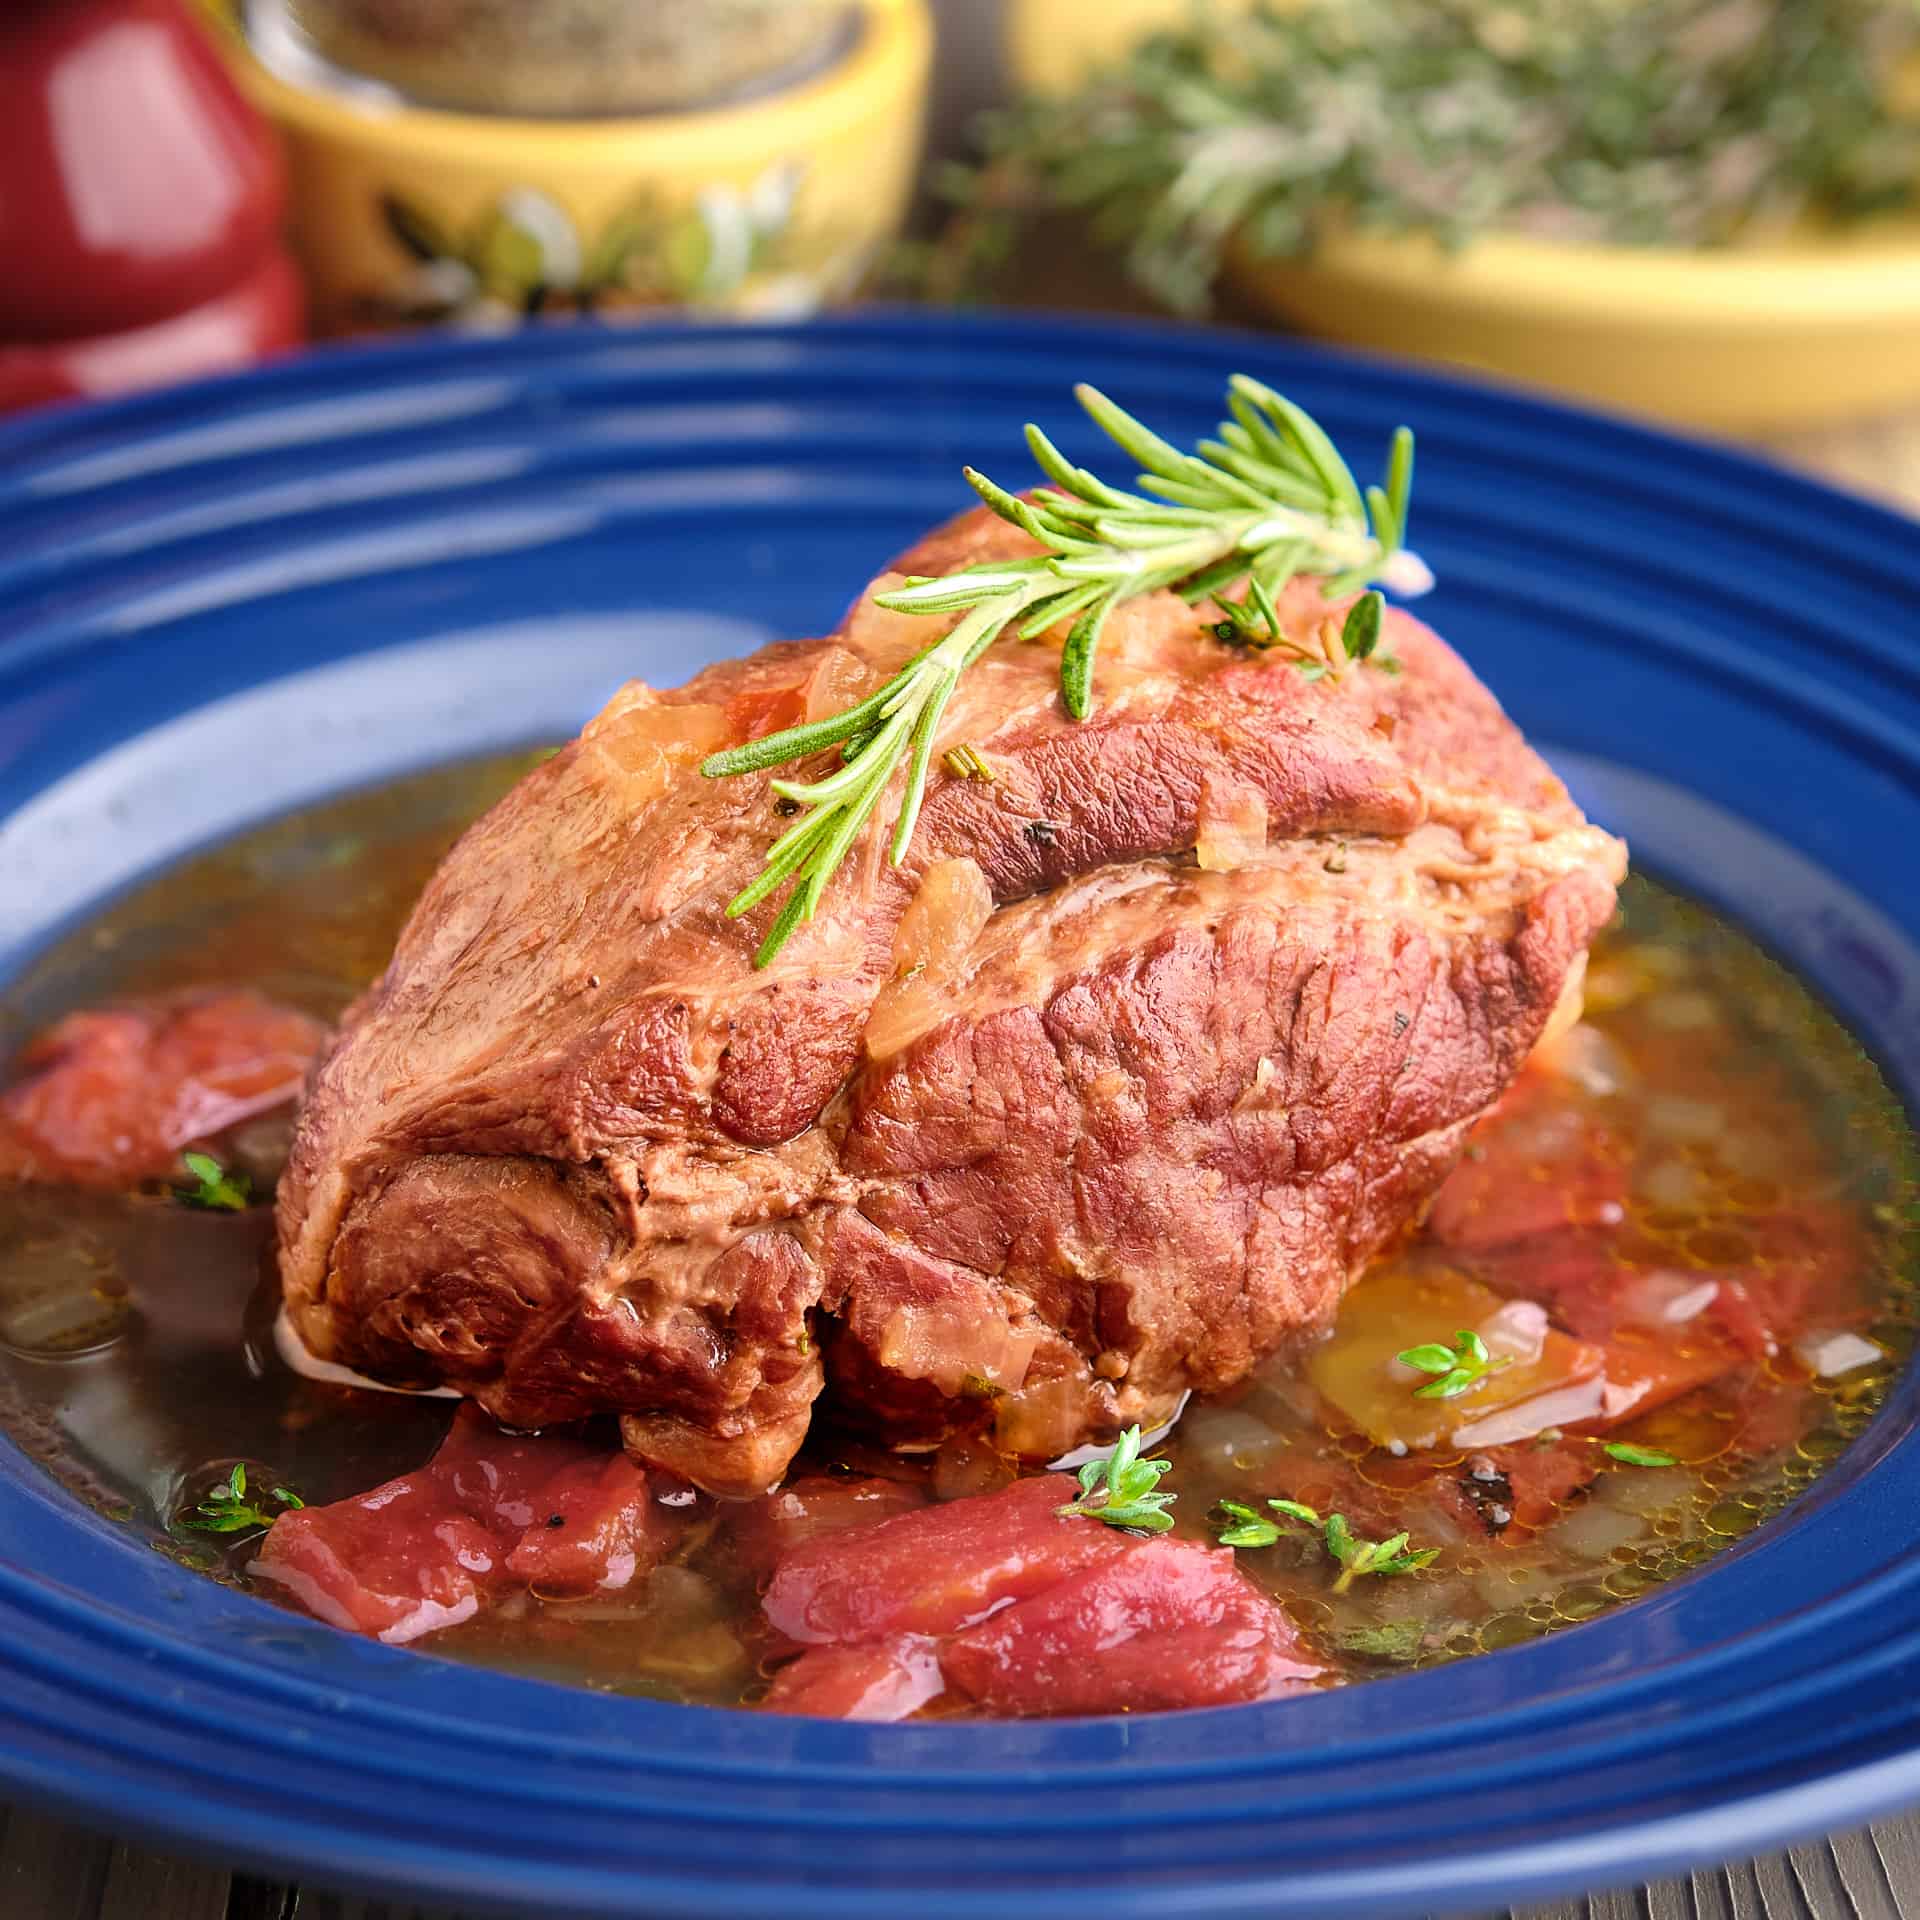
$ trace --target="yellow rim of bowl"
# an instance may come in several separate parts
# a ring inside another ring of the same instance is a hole
[[[1591,318],[1597,309],[1613,307],[1630,330],[1667,322],[1764,329],[1789,318],[1817,326],[1843,326],[1852,320],[1920,313],[1920,217],[1881,219],[1843,233],[1810,231],[1770,241],[1699,251],[1582,245],[1489,233],[1453,254],[1426,236],[1346,230],[1329,236],[1316,260],[1255,259],[1242,248],[1235,264],[1244,275],[1278,278],[1295,271],[1311,275],[1317,264],[1414,297],[1530,311],[1546,318]]]
[[[810,150],[853,115],[918,84],[931,63],[932,25],[927,0],[855,0],[859,17],[856,42],[843,57],[795,88],[700,111],[625,117],[568,119],[461,113],[418,105],[382,106],[302,88],[270,70],[249,47],[239,22],[239,0],[203,0],[203,6],[243,61],[245,82],[261,107],[284,125],[323,139],[377,145],[398,153],[429,153],[439,162],[466,160],[489,171],[524,169],[561,149],[575,163],[614,162],[627,169],[706,157],[709,165],[737,159],[743,124],[750,117],[755,149]]]

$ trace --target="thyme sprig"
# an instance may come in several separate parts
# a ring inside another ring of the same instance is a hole
[[[1140,1459],[1141,1431],[1137,1424],[1125,1430],[1108,1456],[1085,1463],[1078,1471],[1079,1497],[1055,1510],[1061,1517],[1089,1517],[1125,1531],[1155,1533],[1169,1531],[1175,1522],[1169,1509],[1176,1495],[1158,1490],[1159,1478],[1172,1468],[1170,1459]]]
[[[226,1479],[210,1487],[204,1500],[193,1510],[198,1517],[185,1517],[178,1523],[188,1529],[223,1534],[270,1528],[281,1512],[299,1509],[306,1504],[291,1488],[274,1484],[266,1496],[277,1505],[278,1512],[269,1512],[259,1500],[248,1498],[248,1477],[244,1463],[235,1463]]]
[[[251,1199],[251,1181],[244,1171],[226,1169],[212,1156],[200,1151],[187,1151],[182,1156],[183,1163],[196,1182],[192,1188],[175,1188],[174,1197],[178,1204],[199,1209],[221,1211],[244,1211]]]
[[[1512,1365],[1513,1355],[1492,1356],[1482,1336],[1470,1329],[1460,1329],[1451,1345],[1435,1342],[1404,1349],[1394,1357],[1403,1365],[1433,1377],[1414,1390],[1414,1397],[1424,1399],[1452,1399],[1479,1385],[1488,1375]]]
[[[818,909],[826,888],[904,766],[888,857],[902,863],[917,823],[942,718],[963,673],[1009,632],[1029,640],[1064,626],[1060,688],[1067,713],[1082,720],[1092,707],[1094,666],[1103,631],[1116,608],[1142,595],[1171,589],[1192,604],[1216,598],[1244,577],[1248,602],[1221,602],[1226,617],[1277,642],[1283,633],[1277,598],[1298,574],[1319,575],[1327,599],[1340,599],[1378,580],[1415,592],[1431,582],[1422,564],[1403,549],[1412,480],[1413,438],[1404,427],[1394,437],[1384,484],[1362,490],[1325,431],[1300,407],[1249,375],[1235,375],[1226,400],[1231,417],[1192,454],[1178,450],[1093,387],[1081,385],[1075,394],[1097,426],[1142,468],[1136,491],[1117,486],[1070,462],[1038,426],[1026,427],[1028,447],[1050,483],[1025,500],[969,466],[965,477],[985,504],[1043,549],[1031,558],[974,564],[943,576],[913,576],[875,601],[892,611],[955,621],[951,628],[866,699],[842,712],[712,755],[701,770],[714,779],[760,772],[839,748],[839,763],[815,779],[775,779],[773,792],[803,811],[769,849],[761,874],[728,904],[730,918],[748,914],[790,881],[792,887],[754,959],[762,968]],[[1377,606],[1344,627],[1346,658],[1365,658]],[[1297,647],[1302,666],[1341,664]]]
[[[1390,1577],[1411,1573],[1430,1565],[1438,1556],[1438,1548],[1411,1549],[1409,1532],[1403,1531],[1379,1542],[1359,1540],[1342,1513],[1332,1513],[1323,1518],[1313,1507],[1286,1499],[1269,1499],[1265,1505],[1276,1513],[1318,1531],[1327,1555],[1341,1568],[1332,1591],[1346,1593],[1356,1579],[1370,1575]],[[1298,1529],[1284,1527],[1241,1502],[1221,1501],[1219,1509],[1230,1522],[1215,1535],[1220,1544],[1238,1548],[1266,1548],[1286,1537],[1299,1537]]]
[[[1920,174],[1920,121],[1903,108],[1895,78],[1920,29],[1910,0],[1506,0],[1494,7],[1477,0],[1307,0],[1303,5],[1208,13],[1154,36],[1067,96],[1028,101],[987,118],[985,164],[945,185],[960,212],[923,256],[920,282],[938,299],[999,268],[1024,214],[1051,208],[1080,212],[1124,256],[1130,276],[1175,308],[1203,309],[1229,246],[1266,260],[1304,254],[1335,224],[1427,232],[1454,247],[1491,228],[1583,243],[1709,247],[1813,213],[1839,222],[1913,203]]]

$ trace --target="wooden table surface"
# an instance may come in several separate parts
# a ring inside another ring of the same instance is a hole
[[[309,1888],[300,1889],[148,1852],[15,1809],[0,1830],[0,1915],[6,1920],[458,1920],[450,1914]],[[1635,1889],[1484,1916],[1470,1920],[1907,1920],[1920,1914],[1920,1815],[1746,1864]],[[555,1920],[543,1912],[523,1920]]]

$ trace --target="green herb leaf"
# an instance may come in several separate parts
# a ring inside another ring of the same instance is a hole
[[[955,621],[950,630],[869,697],[846,711],[715,754],[701,768],[713,779],[753,774],[838,749],[838,763],[815,780],[774,779],[771,791],[801,811],[768,851],[762,873],[728,904],[730,918],[747,914],[791,885],[753,961],[763,968],[820,908],[827,886],[903,771],[888,856],[898,866],[911,842],[943,716],[962,674],[999,638],[1069,624],[1061,661],[1061,702],[1075,720],[1092,711],[1098,643],[1114,610],[1138,596],[1168,590],[1197,601],[1247,575],[1247,600],[1220,603],[1233,632],[1249,644],[1280,647],[1314,679],[1374,652],[1381,609],[1348,613],[1346,649],[1282,634],[1276,596],[1295,573],[1316,572],[1345,592],[1392,573],[1411,468],[1410,442],[1396,439],[1386,486],[1364,495],[1323,429],[1295,404],[1247,375],[1236,375],[1227,401],[1234,418],[1196,453],[1182,453],[1095,389],[1082,385],[1075,393],[1094,423],[1144,470],[1137,492],[1122,489],[1069,462],[1035,426],[1026,431],[1035,459],[1052,484],[1027,500],[969,467],[965,477],[987,507],[1041,545],[1039,557],[964,567],[945,577],[915,577],[876,599],[891,611]]]
[[[1136,1425],[1124,1430],[1110,1455],[1085,1463],[1078,1471],[1079,1497],[1056,1509],[1062,1517],[1088,1517],[1126,1531],[1156,1533],[1169,1531],[1175,1522],[1169,1509],[1177,1495],[1157,1489],[1159,1480],[1173,1465],[1168,1459],[1140,1459],[1140,1428]]]
[[[1509,1354],[1494,1359],[1481,1336],[1470,1328],[1457,1331],[1452,1347],[1431,1342],[1403,1350],[1394,1357],[1401,1363],[1425,1374],[1442,1376],[1414,1389],[1414,1397],[1426,1399],[1449,1399],[1461,1396],[1480,1384],[1489,1375],[1513,1364]]]
[[[1265,1502],[1270,1510],[1320,1532],[1325,1552],[1341,1569],[1333,1591],[1346,1592],[1355,1579],[1369,1575],[1397,1576],[1423,1569],[1438,1557],[1438,1548],[1410,1550],[1410,1535],[1404,1531],[1380,1543],[1357,1539],[1344,1515],[1334,1511],[1323,1520],[1317,1511],[1304,1503],[1275,1498]],[[1222,1545],[1262,1549],[1296,1534],[1269,1521],[1245,1504],[1222,1500],[1217,1511],[1228,1516],[1229,1525],[1215,1535]]]
[[[1385,607],[1384,598],[1376,589],[1362,594],[1349,609],[1343,625],[1342,642],[1347,658],[1354,660],[1366,660],[1375,652],[1380,636]]]
[[[1275,1523],[1258,1514],[1254,1509],[1241,1503],[1222,1500],[1218,1510],[1229,1518],[1229,1524],[1217,1531],[1216,1538],[1221,1545],[1256,1549],[1271,1546],[1281,1537],[1281,1531]]]
[[[247,1498],[248,1478],[244,1463],[235,1463],[225,1481],[214,1484],[191,1516],[184,1517],[177,1523],[184,1528],[224,1535],[271,1527],[278,1514]],[[306,1504],[296,1492],[280,1484],[269,1489],[268,1498],[283,1511],[298,1509]]]
[[[174,1197],[178,1204],[202,1209],[240,1211],[248,1205],[251,1193],[251,1182],[244,1172],[229,1172],[213,1157],[203,1152],[189,1151],[182,1155],[184,1165],[197,1182],[196,1187],[175,1189]]]
[[[1603,1451],[1612,1458],[1625,1464],[1650,1468],[1667,1468],[1679,1464],[1677,1457],[1662,1450],[1625,1442],[1604,1443]]]

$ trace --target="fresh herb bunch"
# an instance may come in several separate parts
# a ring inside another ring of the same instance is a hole
[[[196,1182],[192,1188],[176,1188],[174,1198],[180,1205],[209,1210],[242,1211],[249,1205],[252,1184],[244,1172],[227,1170],[212,1156],[197,1150],[182,1154],[183,1163]]]
[[[1459,1329],[1451,1346],[1435,1342],[1400,1351],[1395,1357],[1401,1364],[1433,1377],[1413,1391],[1416,1399],[1450,1399],[1463,1395],[1490,1375],[1512,1364],[1512,1355],[1492,1356],[1482,1336],[1470,1329]]]
[[[1125,1531],[1155,1533],[1169,1531],[1175,1522],[1169,1509],[1177,1495],[1157,1490],[1159,1479],[1172,1468],[1169,1459],[1140,1459],[1141,1429],[1136,1425],[1124,1430],[1110,1455],[1085,1463],[1078,1472],[1079,1496],[1056,1510],[1063,1517],[1089,1517]]]
[[[727,906],[730,918],[750,912],[790,880],[793,886],[754,960],[764,967],[819,906],[825,889],[904,764],[907,774],[894,819],[890,858],[903,861],[918,817],[941,720],[962,674],[997,640],[1011,632],[1029,640],[1064,625],[1060,688],[1068,714],[1083,719],[1091,709],[1094,664],[1103,629],[1116,607],[1143,594],[1172,589],[1192,604],[1212,598],[1239,639],[1291,653],[1299,666],[1319,673],[1374,654],[1380,605],[1363,599],[1342,628],[1343,651],[1286,639],[1276,602],[1297,574],[1323,575],[1325,596],[1334,600],[1379,579],[1413,592],[1431,583],[1423,565],[1403,548],[1412,479],[1413,439],[1405,427],[1393,439],[1385,483],[1362,490],[1326,433],[1301,408],[1250,376],[1235,375],[1226,400],[1232,417],[1192,454],[1176,449],[1095,389],[1082,384],[1075,394],[1097,425],[1143,469],[1136,491],[1115,486],[1067,460],[1038,426],[1027,425],[1027,444],[1051,485],[1022,500],[971,467],[965,476],[986,505],[1044,549],[1034,557],[968,566],[942,577],[912,577],[876,602],[892,611],[956,620],[949,631],[868,698],[837,714],[713,755],[702,771],[715,778],[760,772],[838,747],[838,763],[816,780],[776,779],[772,791],[805,811],[770,849],[762,873]],[[1232,582],[1247,580],[1245,602],[1220,600]]]
[[[1011,222],[1046,206],[1090,214],[1097,234],[1123,250],[1131,276],[1178,309],[1204,308],[1230,240],[1262,259],[1305,254],[1330,222],[1432,233],[1449,246],[1496,228],[1585,243],[1708,246],[1809,213],[1842,221],[1913,201],[1920,175],[1920,125],[1894,105],[1893,70],[1920,37],[1912,0],[1500,0],[1312,0],[1298,9],[1206,14],[1153,38],[1069,97],[1033,101],[987,118],[985,163],[948,186],[961,211],[919,267],[926,292],[952,294],[1007,255]]]
[[[235,1463],[226,1480],[209,1487],[206,1498],[195,1508],[195,1515],[182,1519],[179,1525],[199,1531],[227,1534],[271,1527],[281,1512],[302,1508],[305,1503],[295,1491],[277,1484],[269,1489],[267,1497],[278,1506],[274,1513],[248,1496],[248,1476],[244,1463]]]
[[[1344,1516],[1337,1512],[1323,1518],[1310,1505],[1283,1499],[1269,1499],[1265,1505],[1276,1513],[1319,1531],[1326,1552],[1341,1569],[1332,1590],[1344,1594],[1356,1579],[1370,1575],[1392,1577],[1418,1571],[1437,1559],[1438,1548],[1410,1550],[1410,1534],[1404,1531],[1378,1542],[1364,1541],[1355,1536]],[[1284,1527],[1241,1502],[1222,1501],[1219,1510],[1230,1522],[1216,1533],[1220,1544],[1238,1548],[1266,1548],[1285,1537],[1300,1537],[1295,1529]]]

